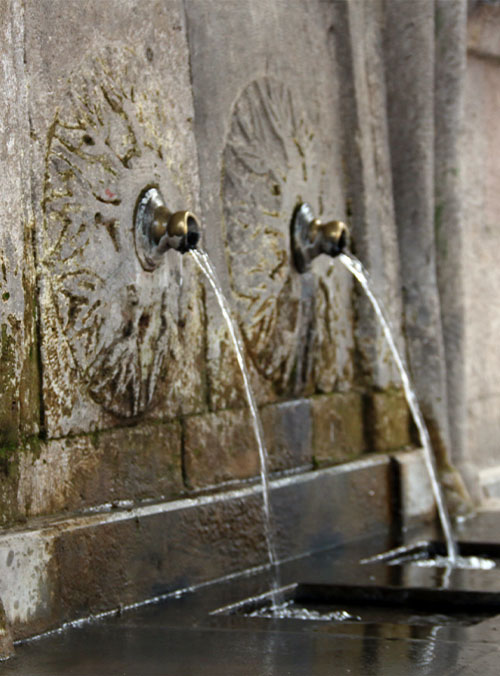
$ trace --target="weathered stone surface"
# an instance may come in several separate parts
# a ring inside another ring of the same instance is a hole
[[[361,395],[357,393],[335,393],[331,395],[315,397],[311,401],[311,408],[313,431],[313,455],[315,463],[319,465],[343,462],[350,460],[360,455],[367,448],[364,434],[363,404]]]
[[[342,90],[339,103],[344,131],[342,150],[346,176],[346,196],[349,206],[352,235],[352,249],[369,271],[374,292],[383,305],[393,331],[396,344],[404,350],[401,328],[402,305],[397,234],[394,209],[387,115],[387,96],[383,52],[383,3],[378,0],[368,2],[355,0],[332,4],[334,21],[329,32],[330,57],[336,61]],[[365,294],[356,285],[356,369],[367,385],[384,388],[400,380],[379,323]]]
[[[63,622],[149,598],[268,562],[262,524],[262,494],[259,486],[250,486],[243,489],[193,500],[189,499],[52,521],[34,528],[20,529],[0,536],[0,593],[15,639],[58,626]],[[378,457],[367,461],[281,479],[271,482],[271,501],[276,520],[279,550],[282,556],[298,556],[339,543],[352,541],[364,536],[387,532],[390,520],[390,465],[387,458]]]
[[[6,470],[11,452],[19,439],[38,432],[39,418],[39,395],[37,343],[36,339],[35,274],[31,242],[33,219],[30,202],[31,194],[29,167],[29,133],[26,84],[23,67],[24,43],[23,3],[8,0],[0,6],[0,41],[2,45],[0,60],[0,90],[2,94],[2,105],[0,113],[0,352],[1,359],[0,376],[0,465]]]
[[[54,440],[40,446],[37,455],[27,452],[21,453],[17,497],[19,512],[28,517],[83,509],[107,503],[118,504],[122,501],[158,500],[177,497],[183,490],[181,459],[181,430],[179,422],[166,425],[160,424],[141,425],[141,427],[110,430],[93,435]]]
[[[33,188],[39,268],[45,425],[50,437],[117,425],[124,418],[135,418],[147,411],[157,417],[174,417],[183,409],[192,410],[204,406],[199,359],[204,345],[200,290],[192,261],[183,264],[178,252],[166,252],[163,263],[152,273],[143,269],[135,250],[133,226],[135,205],[142,191],[150,185],[159,185],[171,210],[198,208],[198,178],[188,60],[181,4],[177,1],[141,4],[132,0],[76,6],[41,2],[29,9],[26,27],[27,73],[33,89],[30,112],[34,145]]]
[[[269,402],[284,394],[311,392],[314,386],[325,392],[351,379],[352,316],[349,299],[352,282],[344,270],[336,268],[328,276],[326,263],[318,263],[313,274],[301,277],[292,269],[289,245],[289,227],[294,207],[301,201],[310,201],[319,217],[345,218],[337,112],[338,83],[321,34],[326,37],[325,8],[321,3],[283,5],[279,2],[252,3],[224,2],[215,13],[211,2],[186,2],[189,38],[191,46],[196,138],[199,150],[203,209],[208,228],[205,244],[221,276],[223,288],[232,300],[251,364],[253,382],[259,403]],[[211,407],[216,409],[234,405],[236,394],[229,384],[239,379],[217,307],[208,299],[209,336],[208,355]],[[250,31],[254,38],[242,41],[241,34]]]
[[[400,515],[402,527],[410,527],[420,521],[430,521],[435,517],[436,507],[429,476],[425,463],[422,449],[414,451],[396,453],[392,456],[398,465],[399,500],[401,513]]]
[[[186,477],[189,487],[198,489],[236,480],[240,480],[259,476],[261,468],[259,452],[252,421],[248,408],[187,417],[183,422],[184,428],[184,453]],[[310,400],[299,400],[278,404],[269,405],[259,410],[268,458],[268,470],[272,472],[301,467],[312,464],[311,436],[312,432],[310,406]]]
[[[500,334],[500,311],[495,297],[500,285],[500,277],[497,252],[500,245],[500,161],[494,149],[500,145],[499,93],[500,89],[500,46],[498,42],[500,31],[500,12],[497,6],[478,6],[469,18],[468,35],[469,54],[467,64],[465,103],[465,124],[461,169],[463,173],[464,197],[464,220],[467,244],[463,253],[465,306],[465,347],[467,414],[467,449],[461,467],[476,498],[481,499],[478,482],[478,470],[498,467],[498,440],[500,436],[500,394],[499,385],[500,362],[497,339]],[[484,472],[480,477],[484,484],[485,478]]]
[[[386,2],[384,41],[388,109],[388,119],[395,211],[398,227],[398,237],[400,257],[404,330],[406,336],[409,365],[422,411],[431,429],[433,444],[439,452],[439,461],[442,466],[449,462],[450,446],[447,394],[447,377],[439,292],[436,269],[436,235],[434,225],[435,188],[434,176],[435,131],[434,126],[435,4],[426,0],[419,0],[412,3]]]
[[[465,333],[464,252],[468,247],[468,236],[463,205],[463,174],[460,169],[460,153],[463,147],[464,101],[466,58],[467,4],[466,0],[451,3],[446,0],[439,0],[436,4],[435,23],[436,55],[434,92],[435,158],[434,174],[435,196],[436,264],[438,286],[441,303],[441,318],[445,351],[449,426],[450,431],[451,457],[456,464],[463,460],[466,437],[465,348]]]
[[[298,400],[279,404],[269,405],[261,410],[261,416],[265,440],[269,455],[269,464],[272,471],[286,470],[303,466],[310,466],[312,461],[312,431],[311,400]]]
[[[236,479],[244,479],[258,475],[260,466],[258,449],[249,411],[247,408],[197,416],[187,417],[184,422],[184,456],[186,479],[190,488],[201,488]]]
[[[383,533],[391,521],[392,490],[390,465],[387,456],[351,463],[314,473],[309,480],[290,481],[282,480],[283,488],[272,493],[272,505],[275,518],[280,557],[290,557],[299,555],[301,551],[313,551],[365,537],[370,533]]]
[[[389,390],[380,392],[373,392],[366,395],[364,404],[365,428],[365,436],[370,449],[377,452],[387,452],[401,448],[410,444],[410,415],[404,394],[399,390]]]
[[[10,628],[1,599],[0,600],[0,660],[11,657],[14,653],[14,648]]]

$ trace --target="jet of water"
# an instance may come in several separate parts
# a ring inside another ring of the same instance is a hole
[[[236,355],[243,379],[245,392],[251,415],[254,433],[258,448],[260,463],[260,475],[263,493],[264,528],[268,554],[268,558],[274,573],[273,580],[273,591],[272,595],[273,609],[277,604],[277,598],[279,585],[277,567],[278,562],[276,552],[271,518],[270,495],[268,461],[268,455],[264,440],[262,425],[251,386],[249,374],[244,358],[244,349],[239,330],[232,317],[232,313],[227,300],[222,291],[215,269],[206,253],[198,249],[189,251],[206,278],[213,290],[226,323],[233,343]]]
[[[450,518],[439,482],[437,470],[428,430],[426,425],[405,363],[396,346],[391,328],[381,304],[374,295],[369,276],[361,262],[351,254],[343,253],[338,256],[338,260],[352,273],[367,295],[377,316],[399,371],[408,405],[419,433],[420,439],[424,453],[424,459],[429,476],[446,544],[448,558],[452,567],[457,563],[457,547],[453,535]]]

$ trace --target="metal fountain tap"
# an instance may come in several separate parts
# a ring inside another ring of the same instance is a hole
[[[349,232],[346,224],[342,221],[334,220],[324,223],[314,216],[311,206],[307,203],[301,203],[294,211],[291,224],[291,241],[294,264],[299,273],[303,273],[309,270],[313,259],[323,253],[333,257],[339,255],[346,246]]]
[[[167,208],[165,201],[159,189],[155,187],[150,187],[141,193],[136,205],[134,221],[135,231],[135,243],[138,256],[144,269],[151,271],[157,267],[168,249],[174,249],[182,254],[196,247],[200,238],[200,226],[197,217],[191,212],[186,210],[173,213]]]

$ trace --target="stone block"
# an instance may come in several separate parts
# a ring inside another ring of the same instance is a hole
[[[181,429],[179,423],[165,424],[154,424],[111,430],[93,434],[50,441],[40,445],[36,453],[25,451],[20,455],[17,500],[19,513],[27,517],[93,508],[107,504],[118,505],[124,502],[137,502],[143,500],[161,500],[177,497],[183,490],[181,459]]]
[[[258,475],[260,470],[259,452],[248,408],[226,411],[219,411],[215,414],[210,414],[187,417],[184,421],[184,458],[186,478],[189,487],[195,489],[204,488],[228,481],[245,479]]]
[[[396,450],[409,445],[411,441],[410,436],[410,412],[403,392],[399,390],[387,390],[382,392],[377,391],[366,394],[364,402],[365,414],[365,434],[368,448],[376,452],[388,452],[392,450]]]
[[[379,533],[386,532],[391,521],[392,490],[391,485],[391,470],[388,458],[380,456],[338,466],[276,482],[278,490],[273,491],[271,500],[275,522],[280,558],[295,557],[306,551],[317,551]]]
[[[429,475],[424,460],[423,449],[413,450],[414,451],[396,453],[392,456],[397,463],[398,479],[400,495],[399,499],[401,516],[401,526],[408,527],[426,521],[432,521],[436,514],[435,502]]]
[[[479,500],[485,498],[481,493],[481,470],[498,465],[498,441],[500,433],[500,395],[498,385],[500,370],[500,359],[498,349],[498,337],[500,330],[500,309],[492,298],[500,284],[497,250],[500,245],[500,195],[498,189],[500,178],[500,161],[497,153],[491,151],[500,145],[500,122],[498,114],[500,83],[500,7],[477,3],[468,20],[468,55],[465,82],[465,119],[461,163],[463,194],[463,221],[468,225],[467,242],[463,252],[463,277],[465,312],[465,350],[466,414],[465,425],[467,449],[459,467],[465,471],[471,490]]]
[[[315,397],[311,401],[311,408],[313,432],[313,447],[314,461],[319,465],[343,462],[350,460],[362,454],[366,449],[366,444],[364,436],[362,396],[357,393],[337,393]]]
[[[49,438],[118,426],[146,415],[162,420],[204,408],[205,392],[200,359],[204,352],[204,319],[201,287],[195,263],[169,250],[156,270],[145,270],[138,255],[134,232],[134,217],[137,200],[146,187],[158,185],[170,211],[199,209],[199,189],[188,52],[182,2],[142,3],[135,0],[61,4],[43,0],[26,8],[26,74],[30,90],[33,196],[40,295],[41,345],[45,426]]]
[[[259,476],[261,469],[260,458],[252,420],[248,408],[232,410],[185,418],[184,451],[186,476],[189,486],[196,489],[204,488],[229,481],[242,480]],[[268,471],[273,472],[310,465],[312,460],[311,439],[312,434],[310,404],[308,400],[298,400],[279,404],[268,405],[259,411],[268,459],[267,463]]]
[[[14,649],[10,627],[6,616],[2,601],[0,600],[0,661],[9,658],[14,654]]]
[[[196,500],[186,499],[40,522],[27,528],[0,534],[0,593],[14,638],[19,639],[59,626],[64,622],[137,602],[268,563],[263,527],[261,489],[258,484],[240,489],[201,497]],[[296,557],[367,536],[388,533],[390,521],[390,466],[387,458],[379,456],[351,464],[271,481],[271,502],[280,555]]]
[[[223,290],[232,304],[248,357],[257,400],[261,405],[292,396],[305,396],[316,388],[327,392],[352,378],[352,341],[351,278],[341,266],[329,267],[329,261],[316,263],[312,273],[300,276],[292,266],[289,238],[290,221],[296,204],[302,201],[310,202],[318,217],[346,219],[340,147],[340,128],[338,116],[339,84],[327,47],[328,9],[318,1],[285,5],[278,0],[243,3],[233,0],[219,4],[215,12],[211,0],[190,0],[185,3],[191,54],[196,137],[199,153],[202,209],[208,232],[204,244],[219,273]],[[207,292],[208,318],[208,363],[211,409],[216,410],[243,404],[240,391],[236,392],[232,384],[239,381],[236,364],[216,305]],[[253,39],[240,40],[250,31]]]
[[[312,429],[311,406],[310,400],[303,399],[279,404],[269,405],[260,410],[265,440],[269,455],[269,466],[271,471],[279,471],[312,465]]]

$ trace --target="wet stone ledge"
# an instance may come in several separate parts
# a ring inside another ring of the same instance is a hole
[[[257,476],[260,471],[260,460],[250,412],[246,408],[223,411],[199,416],[186,417],[184,421],[185,430],[184,445],[186,478],[189,488],[200,489],[230,481],[245,479]],[[270,405],[261,409],[260,413],[266,446],[269,454],[269,470],[275,472],[312,465],[311,424],[310,401],[305,399]]]
[[[42,442],[33,440],[18,448],[12,455],[4,472],[0,473],[1,503],[3,524],[25,521],[33,517],[81,511],[97,508],[104,503],[119,504],[124,501],[135,502],[147,499],[161,500],[176,499],[183,491],[181,452],[182,433],[179,421],[165,424],[148,423],[137,427],[130,427]]]
[[[137,507],[42,521],[0,535],[0,595],[15,639],[59,626],[64,622],[126,605],[267,563],[262,518],[262,496],[260,486],[254,485],[240,489],[197,498],[151,504]],[[271,481],[271,502],[276,528],[279,558],[292,557],[388,531],[391,521],[391,466],[388,457],[378,456],[363,461]]]

